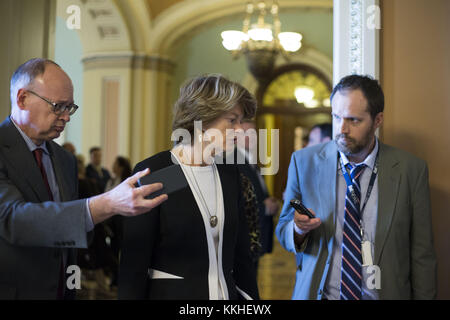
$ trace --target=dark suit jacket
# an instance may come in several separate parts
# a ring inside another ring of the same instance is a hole
[[[124,235],[119,274],[119,299],[209,299],[208,269],[210,264],[206,232],[203,219],[190,188],[188,187],[169,195],[169,199],[148,213],[135,217],[124,219]],[[223,233],[222,267],[230,299],[238,299],[238,292],[236,286],[248,294],[254,299],[258,298],[256,279],[251,260],[247,225],[241,206],[239,174],[236,165],[217,165],[223,191],[225,218]],[[136,172],[149,167],[153,172],[173,164],[170,152],[166,151],[145,160],[138,164],[134,170]],[[149,270],[158,270],[169,276],[150,280]]]
[[[90,178],[95,180],[101,193],[103,193],[105,190],[106,185],[108,181],[111,177],[109,171],[104,168],[101,169],[102,173],[102,178],[92,164],[89,164],[86,168],[86,177]]]
[[[86,200],[80,200],[61,203],[50,202],[49,198],[42,176],[33,156],[19,132],[9,118],[0,124],[0,299],[55,299],[60,272],[60,263],[63,250],[65,250],[68,258],[67,265],[75,264],[75,251],[71,248],[87,246],[87,238],[85,230],[85,213]],[[53,142],[47,142],[47,147],[50,154],[59,188],[62,201],[76,200],[78,196],[77,181],[77,168],[75,158],[69,153]],[[75,293],[66,289],[66,298],[73,298]]]

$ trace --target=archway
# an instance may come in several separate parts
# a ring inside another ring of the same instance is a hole
[[[268,188],[275,197],[283,200],[283,193],[286,182],[291,153],[304,147],[303,141],[307,136],[310,130],[314,125],[331,122],[331,113],[329,97],[332,89],[331,80],[314,66],[298,63],[282,65],[275,70],[269,81],[258,88],[257,96],[260,106],[257,115],[257,127],[269,130],[278,130],[279,138],[279,153],[277,158],[271,155],[272,161],[278,161],[278,174],[265,176]]]

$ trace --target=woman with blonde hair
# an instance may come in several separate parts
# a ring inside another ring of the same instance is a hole
[[[135,168],[134,172],[149,168],[153,172],[175,164],[180,165],[188,187],[170,194],[168,200],[147,214],[124,220],[124,235],[119,276],[119,299],[209,299],[214,300],[243,299],[259,299],[256,278],[251,258],[248,227],[245,219],[240,177],[237,165],[221,164],[224,154],[234,151],[236,139],[234,133],[241,128],[241,120],[254,117],[256,110],[256,102],[253,96],[241,85],[228,80],[220,75],[207,75],[193,78],[181,88],[179,98],[175,105],[173,125],[174,132],[183,133],[173,149],[159,153],[139,163]]]

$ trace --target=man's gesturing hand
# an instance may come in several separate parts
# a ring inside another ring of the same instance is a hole
[[[153,199],[145,199],[146,196],[162,188],[164,186],[160,183],[146,185],[139,187],[135,187],[138,180],[150,172],[149,168],[139,172],[138,172],[124,181],[116,187],[110,191],[90,199],[89,203],[91,214],[94,224],[100,223],[101,222],[116,214],[119,214],[125,216],[135,216],[147,212],[162,203],[168,198],[167,194],[163,194]]]

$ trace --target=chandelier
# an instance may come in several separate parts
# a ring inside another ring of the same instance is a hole
[[[233,54],[233,58],[237,58],[243,53],[246,57],[247,63],[251,73],[258,81],[263,82],[271,75],[274,67],[276,57],[280,53],[286,58],[288,58],[288,53],[298,51],[301,46],[302,35],[295,32],[280,32],[281,28],[281,23],[278,16],[278,11],[279,7],[277,1],[273,1],[270,7],[263,1],[255,1],[247,3],[246,10],[246,15],[243,24],[243,31],[229,30],[221,32],[223,46]],[[266,22],[265,19],[269,10],[272,17],[272,23]],[[251,23],[252,16],[255,11],[258,11],[256,23]]]

